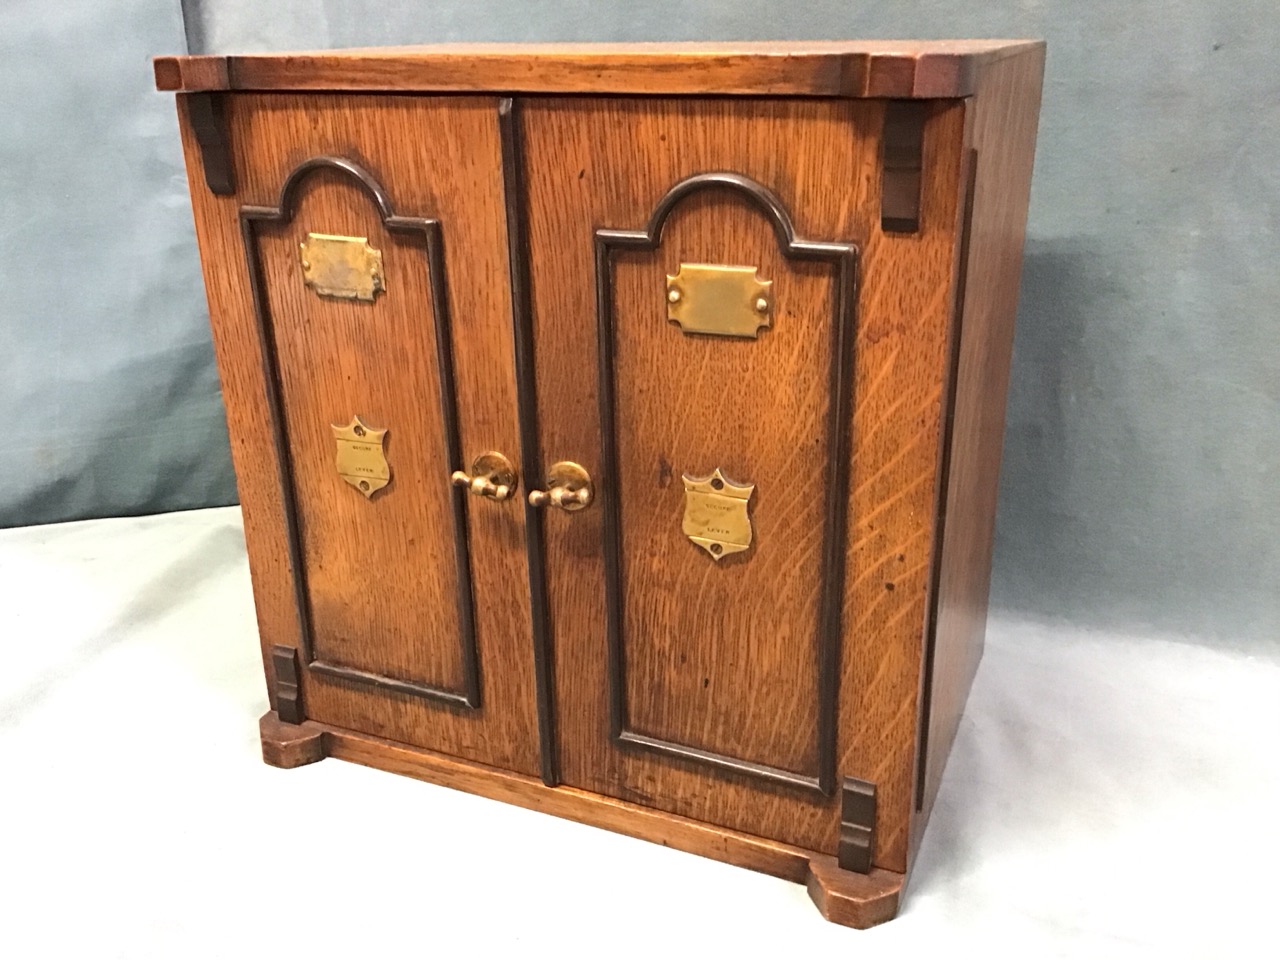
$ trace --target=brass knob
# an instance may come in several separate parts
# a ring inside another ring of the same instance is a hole
[[[554,463],[549,469],[546,483],[547,489],[529,491],[528,502],[535,507],[549,506],[569,512],[581,510],[590,505],[593,499],[593,490],[590,475],[581,465],[568,461]]]
[[[453,485],[467,488],[471,494],[498,501],[504,501],[513,497],[518,483],[518,475],[510,460],[502,454],[495,451],[490,451],[480,455],[473,461],[470,473],[455,470],[451,475]]]

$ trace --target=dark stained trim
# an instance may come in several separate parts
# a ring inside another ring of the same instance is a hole
[[[961,339],[969,265],[969,256],[979,151],[970,148],[967,159],[968,166],[954,302],[954,320],[949,335],[949,355],[944,402],[944,418],[941,433],[934,516],[935,524],[929,578],[917,761],[915,802],[917,811],[923,810],[927,786],[929,733],[932,711],[933,677],[935,665],[940,583],[946,519]]]
[[[885,107],[882,140],[881,226],[884,231],[903,233],[919,232],[920,227],[924,129],[930,108],[929,102],[920,100],[889,100]]]
[[[535,362],[528,255],[527,200],[525,193],[525,173],[518,101],[506,97],[499,102],[498,119],[501,147],[513,322],[519,429],[523,473],[530,483],[545,475],[539,436]],[[531,602],[531,618],[542,781],[550,787],[559,784],[555,713],[551,622],[546,583],[543,512],[524,500],[524,512],[528,579]]]
[[[874,783],[851,777],[844,777],[841,791],[841,817],[837,856],[838,866],[844,870],[865,874],[869,873],[873,865],[877,808],[877,789]]]
[[[834,796],[836,784],[836,720],[845,558],[854,339],[856,331],[856,288],[857,248],[852,244],[797,239],[791,218],[779,198],[758,182],[733,172],[713,172],[694,175],[677,183],[657,202],[643,231],[599,229],[594,233],[599,355],[601,443],[601,477],[598,486],[603,513],[610,735],[614,740],[726,771]],[[836,267],[828,435],[832,451],[828,462],[821,595],[817,628],[819,705],[816,731],[818,766],[816,775],[798,773],[644,735],[629,729],[625,689],[625,646],[622,634],[623,586],[621,563],[621,528],[616,439],[612,252],[617,249],[651,251],[659,246],[665,221],[679,201],[706,189],[726,189],[749,198],[772,225],[781,250],[788,259],[830,262]]]
[[[465,693],[451,691],[422,684],[398,679],[374,672],[348,667],[317,659],[310,662],[308,666],[311,672],[324,676],[359,684],[374,686],[384,690],[428,699],[439,702],[474,708],[479,705],[469,701]]]
[[[229,137],[229,128],[226,115],[226,95],[221,93],[204,92],[187,94],[188,113],[190,124],[200,150],[201,161],[207,188],[216,195],[226,196],[235,194],[235,181]]]
[[[281,721],[294,724],[301,724],[305,719],[305,714],[303,709],[298,654],[297,648],[277,644],[272,647],[272,663],[274,676],[275,710]]]
[[[255,227],[256,223],[287,224],[294,219],[299,186],[312,173],[327,169],[351,177],[369,194],[387,231],[424,237],[434,320],[441,406],[449,464],[442,477],[463,466],[457,413],[442,233],[439,220],[397,216],[384,189],[366,170],[348,159],[320,155],[300,163],[284,180],[277,207],[246,205],[240,208],[241,230],[252,287],[257,332],[262,352],[268,399],[268,411],[276,452],[303,658],[313,672],[425,699],[480,708],[480,687],[466,514],[466,492],[449,484],[458,586],[457,606],[462,649],[463,691],[456,691],[408,681],[315,659],[310,608],[281,387],[276,346],[266,297]]]
[[[743,775],[813,792],[822,792],[819,778],[764,764],[734,758],[723,754],[637,733],[625,729],[614,739],[618,742],[635,745],[663,755],[713,767],[722,771]]]

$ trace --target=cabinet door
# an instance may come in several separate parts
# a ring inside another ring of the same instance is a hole
[[[185,133],[265,647],[281,644],[299,648],[305,713],[309,718],[529,773],[539,771],[520,498],[498,503],[451,484],[451,476],[490,449],[519,460],[497,102],[490,98],[247,94],[225,100],[236,187],[234,197],[217,198],[204,187],[192,131]]]
[[[880,234],[878,160],[884,104],[875,101],[669,100],[530,100],[523,109],[533,335],[543,471],[556,461],[577,461],[596,482],[593,503],[572,513],[546,503],[545,540],[555,667],[560,775],[566,783],[812,849],[835,852],[842,776],[875,780],[895,812],[882,864],[897,865],[909,814],[915,710],[952,265],[956,181],[925,198],[923,233],[898,240]],[[962,112],[955,109],[931,129],[925,151],[957,174]],[[876,255],[894,261],[883,286],[860,292],[858,285]]]

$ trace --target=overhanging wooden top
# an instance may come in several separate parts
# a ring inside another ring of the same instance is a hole
[[[1043,40],[956,40],[952,41],[858,41],[742,43],[559,44],[460,44],[247,55],[166,56],[153,60],[159,91],[290,90],[462,92],[765,95],[838,97],[937,98],[965,97],[975,92],[982,69],[994,61],[1043,48]]]

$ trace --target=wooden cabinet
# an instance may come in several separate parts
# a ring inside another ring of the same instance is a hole
[[[804,882],[828,918],[861,927],[893,916],[981,650],[1004,402],[1043,59],[1041,43],[974,43],[607,47],[446,47],[286,56],[160,58],[158,86],[176,91],[237,473],[273,712],[262,719],[264,758],[284,767],[335,755],[618,830]]]

